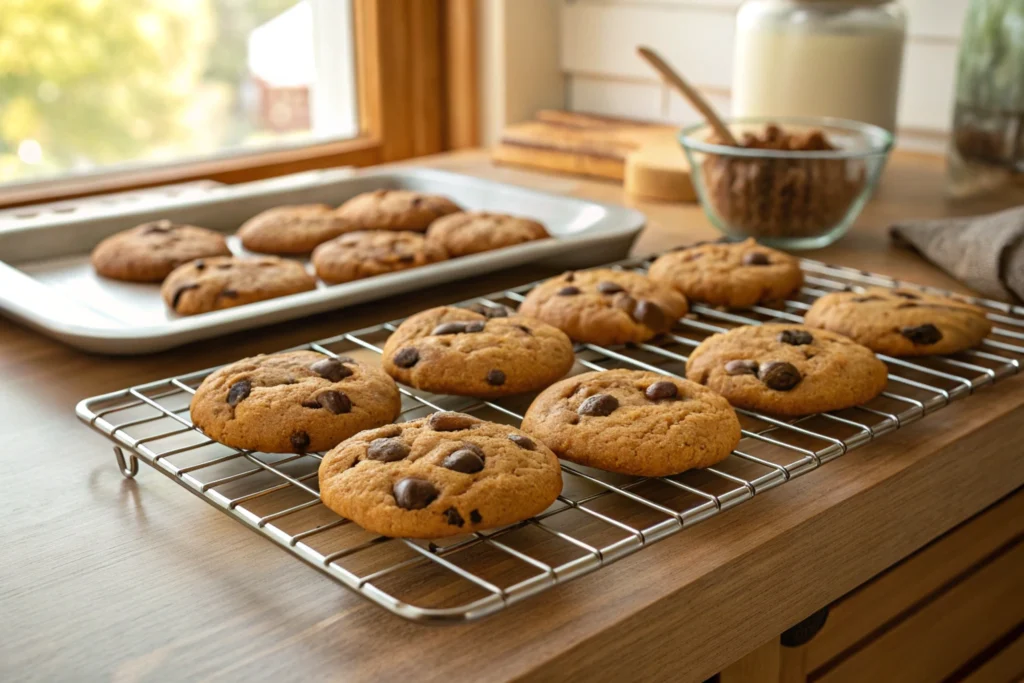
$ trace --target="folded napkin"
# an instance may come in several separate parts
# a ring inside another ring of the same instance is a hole
[[[1024,301],[1024,205],[994,214],[973,217],[910,221],[891,226],[890,235],[896,244],[914,249],[927,259],[968,286],[989,298]]]

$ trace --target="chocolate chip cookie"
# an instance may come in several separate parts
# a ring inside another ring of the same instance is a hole
[[[160,282],[179,266],[196,258],[231,255],[224,236],[218,232],[195,226],[173,223],[167,219],[143,224],[104,239],[92,250],[91,263],[98,274],[113,279],[137,282]]]
[[[167,306],[180,315],[193,315],[315,289],[315,280],[306,271],[302,264],[295,261],[268,256],[254,258],[220,257],[198,259],[177,268],[167,277],[161,288],[161,294]]]
[[[686,380],[643,371],[612,370],[572,376],[550,387],[536,398],[526,413],[522,428],[548,446],[558,457],[583,465],[634,476],[666,476],[694,468],[708,467],[726,458],[739,442],[741,434],[738,418],[726,400],[707,388]]]
[[[319,469],[320,496],[326,506],[370,531],[387,536],[432,538],[456,535],[511,524],[539,514],[555,501],[563,486],[558,460],[547,447],[518,430],[458,413],[441,412],[422,419],[360,433],[326,454]]]
[[[703,302],[711,305],[744,308],[758,304],[782,300],[799,290],[803,282],[803,276],[797,259],[785,253],[758,245],[754,239],[738,243],[710,243],[671,252],[659,257],[651,266],[648,274],[651,279],[673,286],[680,291],[691,301]]]
[[[734,406],[785,416],[796,416],[847,408],[867,402],[882,392],[887,384],[887,367],[869,349],[838,333],[791,324],[766,324],[759,326],[743,326],[707,338],[690,354],[686,370],[687,378],[708,387],[728,399]]]
[[[202,382],[191,401],[192,422],[212,439],[235,448],[273,453],[299,453],[325,451],[358,432],[391,423],[399,414],[401,405],[399,393],[394,381],[379,369],[346,357],[335,358],[312,351],[296,351],[246,358],[217,370]]]
[[[337,211],[340,216],[354,225],[353,229],[368,230],[408,230],[422,232],[437,218],[461,211],[460,207],[445,197],[404,190],[390,190],[382,189],[361,194],[345,202]]]
[[[981,308],[950,298],[909,289],[894,289],[878,287],[861,292],[837,292],[819,298],[804,315],[807,326],[828,329],[845,335],[875,351],[893,356],[915,356],[954,353],[977,345],[990,333],[992,326]]]
[[[427,232],[428,241],[446,250],[451,257],[458,257],[493,250],[550,237],[545,227],[539,222],[526,218],[479,211],[452,214],[438,219],[431,224]]]
[[[309,253],[318,245],[355,229],[347,220],[340,216],[336,209],[324,204],[281,206],[264,211],[245,222],[236,233],[247,250],[260,253],[297,255]]]
[[[636,272],[598,269],[588,271],[570,272],[544,282],[532,289],[518,309],[521,314],[537,318],[561,329],[576,341],[605,345],[643,342],[669,329],[688,309],[686,299],[672,287],[655,282]]]
[[[482,397],[494,397],[539,390],[564,376],[574,364],[573,344],[562,331],[539,320],[520,316],[490,318],[485,314],[466,309],[446,306],[427,310],[413,316],[403,322],[387,341],[383,353],[383,366],[386,372],[398,381],[429,392]]]
[[[336,284],[425,265],[446,259],[446,253],[440,246],[429,243],[421,233],[406,231],[357,231],[339,237],[318,246],[311,257],[318,276],[327,283]]]

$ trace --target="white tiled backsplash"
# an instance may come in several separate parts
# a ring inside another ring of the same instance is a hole
[[[684,124],[698,121],[697,114],[684,102],[661,85],[648,66],[635,53],[635,46],[646,43],[659,51],[705,93],[717,107],[728,113],[734,36],[734,14],[741,0],[563,0],[561,39],[561,66],[566,78],[568,107],[575,110]],[[958,41],[968,0],[902,0],[909,17],[909,35],[905,52],[898,120],[902,146],[941,151],[950,125]]]

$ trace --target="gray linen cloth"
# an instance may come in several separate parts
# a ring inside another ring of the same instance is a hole
[[[1024,301],[1024,205],[994,214],[972,217],[908,221],[891,226],[890,235],[896,244],[916,250],[925,258],[985,297],[1003,300]]]

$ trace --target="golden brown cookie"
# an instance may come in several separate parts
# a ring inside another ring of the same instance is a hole
[[[341,217],[335,209],[322,203],[309,205],[281,206],[264,211],[245,222],[239,229],[237,234],[246,250],[270,254],[307,254],[320,244],[355,229],[348,221]]]
[[[650,267],[648,275],[651,279],[673,286],[691,300],[718,306],[745,308],[761,303],[783,300],[801,288],[803,278],[798,259],[782,252],[758,245],[754,239],[736,243],[710,243],[668,253],[658,258]]]
[[[390,423],[400,414],[401,401],[395,382],[378,368],[345,357],[335,358],[312,351],[295,351],[244,359],[219,369],[205,379],[193,397],[190,408],[193,423],[212,439],[235,448],[273,453],[325,451],[358,432]]]
[[[442,248],[453,258],[502,248],[530,241],[544,239],[550,237],[543,224],[533,220],[509,215],[477,211],[452,214],[438,219],[431,224],[427,232],[427,241]]]
[[[327,283],[335,284],[417,267],[440,261],[447,258],[443,248],[428,242],[421,233],[406,231],[360,231],[347,234],[320,245],[313,253],[312,260],[318,276]]]
[[[804,315],[807,326],[828,329],[845,335],[877,352],[895,356],[915,356],[954,353],[978,345],[991,331],[992,326],[983,309],[961,301],[916,290],[877,287],[861,292],[837,292],[819,298]]]
[[[383,350],[383,366],[386,372],[400,382],[429,392],[482,397],[497,397],[542,389],[565,375],[574,363],[573,344],[562,331],[539,320],[520,316],[491,318],[468,309],[444,306],[424,311],[405,320],[388,339]]]
[[[321,498],[326,506],[370,531],[387,536],[432,538],[456,535],[511,524],[539,514],[555,501],[563,486],[558,460],[551,451],[519,430],[458,413],[441,412],[422,419],[360,433],[326,454],[319,469]]]
[[[222,257],[199,259],[180,266],[167,277],[161,288],[161,294],[167,306],[180,315],[192,315],[246,304],[315,289],[315,281],[300,262],[270,256],[252,258]]]
[[[345,202],[338,210],[338,214],[354,225],[354,229],[367,230],[408,230],[422,232],[435,220],[443,216],[461,211],[460,207],[445,197],[404,190],[390,190],[383,189],[361,194]]]
[[[138,282],[160,282],[180,265],[197,258],[227,255],[231,254],[224,236],[218,232],[195,226],[174,223],[166,219],[140,225],[106,238],[95,247],[91,255],[91,262],[97,273],[108,278]]]
[[[559,457],[586,466],[637,476],[666,476],[694,468],[708,467],[726,458],[739,442],[741,434],[738,418],[729,403],[711,390],[686,380],[650,372],[627,370],[611,370],[572,376],[550,387],[536,398],[525,415],[522,429],[544,443]]]
[[[840,334],[793,324],[767,324],[759,326],[743,326],[707,338],[690,354],[686,369],[687,378],[712,389],[737,407],[785,416],[796,416],[847,408],[867,402],[882,392],[887,385],[887,367],[869,349]]]
[[[561,329],[576,341],[605,345],[645,342],[658,334],[669,330],[676,321],[688,311],[686,299],[672,287],[655,282],[637,272],[606,269],[570,272],[544,282],[531,290],[518,309],[521,314],[537,318]]]

